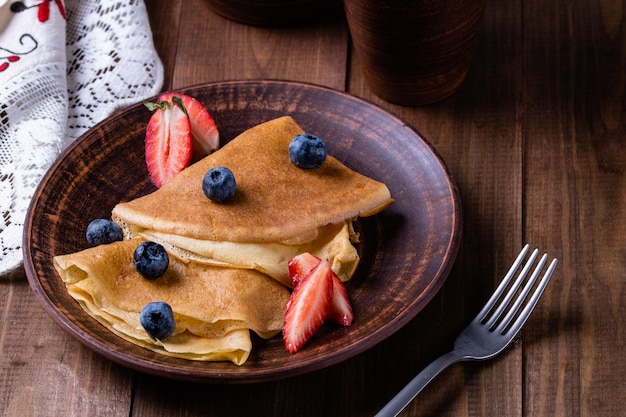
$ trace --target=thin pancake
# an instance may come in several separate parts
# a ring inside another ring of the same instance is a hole
[[[317,238],[311,242],[289,245],[277,243],[249,243],[203,240],[149,230],[141,231],[140,236],[163,245],[170,251],[177,254],[184,259],[215,265],[252,269],[265,273],[288,287],[292,286],[291,280],[288,269],[288,262],[297,255],[304,252],[308,252],[329,261],[334,272],[344,281],[349,280],[352,276],[358,265],[360,259],[357,251],[350,241],[350,226],[346,223],[338,225],[331,225],[320,229]]]
[[[175,257],[170,257],[170,265],[166,274],[155,280],[147,280],[134,270],[132,260],[134,251],[141,239],[133,239],[88,249],[72,254],[54,257],[55,267],[68,288],[69,293],[78,300],[86,311],[114,332],[129,340],[152,349],[162,348],[171,354],[192,359],[231,360],[236,363],[242,363],[250,352],[249,329],[266,338],[272,337],[281,330],[289,292],[285,287],[265,275],[252,270],[225,268],[198,264],[194,262],[182,262]],[[165,301],[173,308],[176,322],[176,329],[173,335],[162,341],[152,341],[145,333],[139,324],[138,315],[142,308],[151,301]]]
[[[292,137],[304,132],[291,117],[282,117],[256,126],[244,132],[221,149],[186,169],[164,186],[152,194],[116,205],[111,216],[134,234],[145,229],[199,239],[219,241],[270,243],[296,241],[303,236],[315,237],[314,231],[329,224],[339,224],[357,217],[374,214],[393,203],[389,191],[384,184],[350,170],[330,155],[322,167],[311,170],[300,169],[291,163],[288,154],[288,147]],[[232,201],[225,204],[215,203],[207,199],[202,192],[202,180],[208,169],[224,165],[233,172],[237,183],[236,195]]]

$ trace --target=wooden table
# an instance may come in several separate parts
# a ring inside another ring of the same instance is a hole
[[[462,194],[464,216],[463,241],[454,269],[439,294],[410,324],[376,347],[343,363],[313,373],[274,382],[240,385],[209,385],[175,381],[137,373],[102,358],[66,334],[44,312],[29,287],[23,272],[0,278],[0,414],[5,416],[372,416],[425,365],[449,348],[457,334],[474,315],[526,241],[559,258],[559,267],[542,300],[514,345],[493,361],[455,365],[443,373],[403,413],[408,416],[618,416],[625,415],[626,249],[626,2],[613,0],[489,1],[474,63],[461,89],[453,97],[433,105],[414,108],[391,105],[374,97],[364,84],[342,13],[326,17],[308,25],[282,28],[258,28],[231,22],[210,11],[202,0],[147,1],[156,46],[166,68],[164,90],[218,80],[266,78],[306,81],[346,91],[374,102],[405,119],[433,144],[445,161]]]

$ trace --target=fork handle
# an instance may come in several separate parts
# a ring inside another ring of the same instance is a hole
[[[393,398],[377,413],[375,417],[396,417],[422,390],[422,389],[444,370],[453,364],[462,360],[464,358],[455,351],[451,351],[439,357],[432,362],[417,375]]]

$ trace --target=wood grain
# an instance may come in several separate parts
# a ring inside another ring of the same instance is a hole
[[[431,307],[440,302],[437,313],[429,318],[409,336],[402,334],[402,340],[408,344],[421,347],[429,361],[451,347],[456,334],[478,311],[504,273],[523,244],[522,227],[522,136],[520,116],[522,103],[517,84],[521,80],[520,53],[522,47],[517,29],[522,30],[518,12],[521,5],[515,2],[488,3],[476,55],[465,82],[455,96],[435,105],[415,108],[387,104],[372,94],[360,73],[358,58],[354,56],[349,91],[372,100],[400,115],[432,142],[447,164],[461,191],[464,216],[464,244],[452,275]],[[481,410],[480,415],[522,416],[522,395],[515,389],[523,382],[522,351],[519,345],[488,366],[467,366],[453,367],[424,391],[405,414],[415,416],[467,416],[470,410]],[[408,364],[403,356],[391,366],[395,369],[413,367],[404,378],[391,378],[394,393],[428,362],[410,358]],[[446,323],[445,329],[428,329],[428,322]],[[440,345],[433,350],[433,338],[440,340]],[[453,312],[446,309],[450,305],[457,306]],[[494,397],[506,399],[502,401],[490,401]]]
[[[348,34],[341,15],[333,14],[307,24],[277,28],[258,27],[245,25],[223,18],[207,8],[201,0],[184,1],[179,32],[180,41],[174,59],[177,64],[172,83],[171,88],[178,88],[200,83],[219,80],[256,79],[283,79],[315,83],[343,90],[345,83],[346,53],[348,46]],[[207,28],[199,32],[198,27]]]
[[[525,240],[559,258],[559,265],[550,286],[515,345],[494,361],[457,365],[446,371],[415,400],[402,416],[594,416],[619,417],[626,408],[623,380],[626,370],[624,358],[626,249],[625,105],[626,71],[626,2],[617,0],[526,1],[488,2],[474,62],[461,88],[448,100],[429,106],[412,108],[388,104],[371,94],[363,80],[343,16],[333,16],[293,28],[256,28],[229,21],[209,10],[202,0],[147,1],[157,49],[166,67],[165,89],[233,78],[282,78],[316,83],[357,94],[399,115],[431,141],[445,161],[460,189],[463,202],[464,241],[452,274],[430,304],[398,333],[366,352],[327,369],[280,381],[240,386],[176,382],[129,371],[110,362],[73,341],[44,313],[26,283],[23,271],[0,280],[0,416],[90,415],[135,416],[245,416],[250,415],[371,416],[428,362],[449,348],[456,334],[476,312]]]
[[[524,16],[543,16],[524,29],[528,47],[535,52],[526,56],[524,89],[527,93],[526,115],[524,119],[526,175],[526,196],[542,193],[543,199],[526,199],[527,235],[534,240],[544,242],[563,260],[562,277],[554,282],[535,318],[535,325],[526,330],[529,343],[524,355],[527,369],[525,394],[528,398],[525,411],[530,415],[597,415],[616,416],[624,413],[626,364],[624,360],[626,255],[624,241],[626,230],[624,175],[626,143],[624,95],[626,85],[625,56],[626,36],[616,28],[625,22],[623,3],[599,4],[582,2],[556,2],[550,6],[537,4],[524,9]]]
[[[100,412],[113,416],[127,415],[131,402],[132,373],[127,369],[114,364],[84,347],[58,327],[44,311],[35,298],[24,277],[9,281],[0,280],[0,296],[3,301],[0,319],[0,344],[2,355],[0,370],[0,409],[3,417],[62,415],[72,416],[95,415]]]
[[[157,53],[161,59],[164,69],[164,89],[167,90],[171,86],[176,62],[177,61],[171,57],[175,57],[178,46],[180,32],[178,28],[185,24],[180,22],[182,17],[181,12],[184,3],[183,0],[160,1],[152,0],[146,0],[145,3],[148,10],[149,21],[153,32],[153,42]]]

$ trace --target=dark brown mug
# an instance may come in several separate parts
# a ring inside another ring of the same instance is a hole
[[[315,19],[326,13],[341,9],[341,0],[205,0],[207,5],[215,12],[227,18],[241,23],[259,26],[282,26],[295,24]]]
[[[422,105],[437,102],[450,96],[460,87],[466,75],[473,57],[477,37],[481,27],[486,0],[344,0],[344,7],[356,55],[360,63],[366,83],[373,93],[387,102],[404,105]]]

